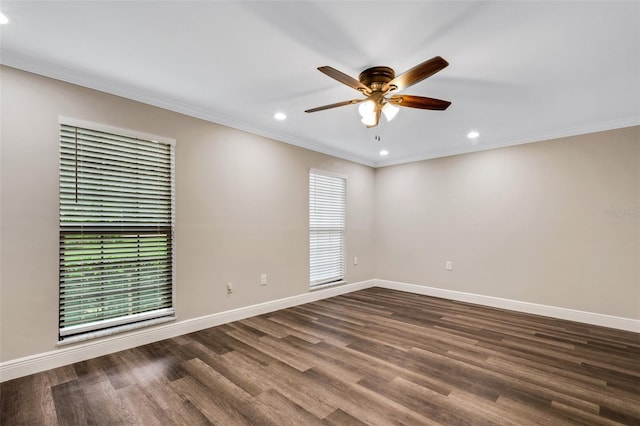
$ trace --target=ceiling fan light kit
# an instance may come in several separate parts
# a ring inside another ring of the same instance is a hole
[[[400,91],[423,80],[448,66],[448,62],[438,55],[416,66],[397,77],[393,69],[385,66],[380,66],[369,68],[360,73],[358,80],[351,77],[329,66],[318,67],[318,70],[337,81],[350,87],[362,93],[367,98],[349,100],[310,109],[304,112],[310,113],[338,107],[360,103],[358,110],[363,124],[369,127],[376,127],[379,123],[380,117],[383,113],[387,121],[391,121],[397,114],[399,110],[398,106],[430,110],[446,110],[452,102],[427,97],[408,95],[391,95],[392,92]]]
[[[358,111],[361,116],[361,122],[369,127],[372,127],[376,125],[379,118],[376,118],[380,104],[376,104],[373,100],[366,100],[361,102]],[[386,101],[383,101],[381,111],[387,120],[390,121],[397,115],[399,108]]]

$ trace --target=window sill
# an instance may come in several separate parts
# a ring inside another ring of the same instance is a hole
[[[63,339],[57,342],[56,346],[63,346],[108,336],[125,332],[141,328],[173,321],[177,318],[174,316],[168,316],[170,317],[165,317],[142,321],[137,323],[126,324],[101,330],[91,331],[63,338]]]
[[[340,280],[342,281],[333,282],[325,284],[318,285],[311,287],[310,286],[310,291],[314,291],[327,288],[345,284],[348,282],[345,280]]]

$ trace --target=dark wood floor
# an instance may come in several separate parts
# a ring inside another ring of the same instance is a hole
[[[455,425],[512,424],[516,425],[597,424],[640,424],[640,335],[632,333],[377,288],[373,288],[201,331],[3,383],[0,387],[0,424],[118,425],[123,424],[158,425],[176,424],[263,425],[339,425],[436,424]]]

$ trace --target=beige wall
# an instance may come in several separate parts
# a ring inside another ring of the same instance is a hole
[[[348,261],[348,282],[378,278],[638,319],[640,314],[640,128],[632,128],[377,169],[371,168],[110,95],[4,67],[0,82],[1,134],[0,165],[0,362],[55,349],[57,332],[58,260],[58,117],[65,116],[176,139],[177,319],[183,320],[308,292],[307,175],[310,167],[348,174],[347,256],[360,258],[357,267]],[[261,288],[258,276],[267,272],[270,284]],[[443,271],[446,259],[454,262],[453,272]],[[227,297],[224,285],[234,282],[234,293]]]
[[[359,265],[348,264],[348,282],[356,282],[374,278],[374,259],[373,220],[375,171],[371,168],[150,106],[9,68],[3,67],[1,71],[1,103],[0,308],[0,362],[55,349],[57,333],[58,262],[58,121],[60,115],[176,139],[176,264],[178,321],[308,292],[308,171],[311,167],[348,174],[347,257],[359,256]],[[234,283],[234,294],[227,296],[225,286],[229,280]],[[269,285],[259,286],[261,273],[268,274]]]
[[[640,127],[635,127],[383,168],[376,171],[376,206],[377,278],[629,318],[640,319]],[[447,260],[453,261],[453,272],[444,271]]]

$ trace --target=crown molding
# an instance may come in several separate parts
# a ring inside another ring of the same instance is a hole
[[[10,51],[4,50],[0,56],[0,64],[83,87],[103,92],[164,109],[207,121],[310,150],[368,166],[373,167],[374,163],[366,158],[307,139],[298,137],[285,133],[269,131],[256,127],[249,123],[221,113],[186,103],[178,99],[160,96],[150,91],[140,89],[133,86],[116,82],[112,80],[94,76],[90,76],[78,70]]]
[[[249,123],[221,113],[186,103],[178,99],[160,96],[152,92],[96,76],[91,76],[75,69],[10,51],[4,50],[0,56],[0,64],[37,74],[83,87],[103,92],[207,121],[310,150],[375,168],[384,167],[432,159],[537,142],[640,125],[640,114],[624,118],[559,129],[516,140],[486,141],[479,145],[427,152],[392,160],[373,161],[338,148],[327,146],[318,142],[281,132],[274,132],[259,128]]]
[[[502,148],[568,137],[636,126],[640,126],[640,114],[623,118],[595,123],[590,123],[585,125],[559,129],[549,132],[545,132],[532,137],[506,141],[490,142],[472,146],[473,147],[456,148],[448,150],[430,152],[407,157],[400,160],[378,161],[372,166],[376,168],[403,164],[451,156]]]

